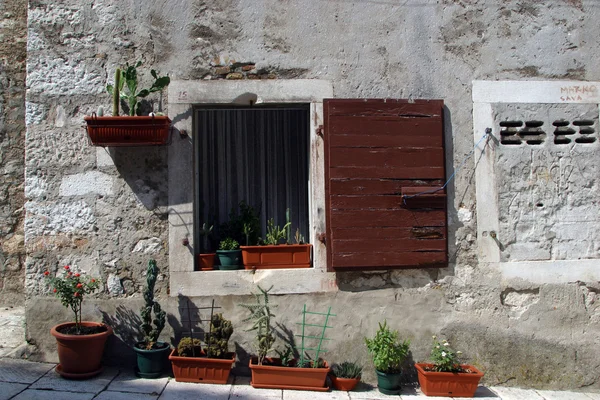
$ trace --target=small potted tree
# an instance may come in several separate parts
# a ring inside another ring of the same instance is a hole
[[[146,279],[147,283],[143,295],[145,303],[140,312],[142,320],[141,328],[144,335],[144,339],[134,345],[134,350],[137,355],[137,361],[138,375],[143,378],[157,378],[162,375],[167,358],[170,351],[170,347],[168,343],[158,341],[160,334],[165,327],[166,315],[158,302],[154,300],[154,290],[159,271],[155,260],[150,260],[148,264]],[[154,318],[151,317],[154,312]]]
[[[167,76],[159,76],[154,69],[150,71],[154,81],[148,89],[138,89],[138,73],[137,69],[143,63],[139,62],[134,65],[127,64],[125,68],[116,68],[114,85],[106,85],[107,92],[113,96],[113,116],[94,115],[85,117],[88,135],[93,145],[100,146],[115,146],[164,145],[168,143],[171,120],[167,117],[157,115],[141,116],[140,99],[145,98],[152,93],[161,91],[169,85],[171,79]],[[125,100],[129,108],[129,116],[119,116],[120,100]]]
[[[62,305],[72,310],[75,318],[74,322],[62,323],[51,328],[51,334],[57,339],[59,363],[55,369],[62,377],[74,379],[86,379],[99,374],[102,370],[101,362],[106,340],[113,332],[111,327],[102,323],[82,321],[82,303],[85,295],[93,292],[101,286],[96,278],[86,277],[76,271],[72,271],[70,266],[64,266],[62,278],[58,276],[52,277],[49,271],[45,271],[44,274],[52,291],[60,300]]]
[[[415,363],[418,374],[419,383],[424,394],[429,396],[470,397],[474,397],[474,395],[480,380],[484,374],[474,366],[460,363],[460,359],[461,352],[453,350],[447,340],[438,341],[437,337],[433,335],[433,344],[431,354],[431,363]]]
[[[203,223],[202,227],[199,231],[199,233],[202,238],[203,247],[199,255],[199,263],[201,271],[210,271],[214,270],[214,265],[215,253],[210,251],[210,236],[213,230],[213,226],[208,226],[208,223]]]
[[[343,391],[352,391],[361,380],[362,372],[363,367],[354,362],[349,362],[347,361],[340,364],[333,364],[331,368],[330,379],[331,377],[332,384],[335,389]]]
[[[400,390],[401,366],[408,355],[410,342],[407,340],[401,342],[398,337],[398,331],[391,331],[387,325],[387,320],[383,324],[379,323],[379,329],[373,339],[365,338],[367,348],[372,357],[376,372],[378,384],[378,388],[381,393],[392,395],[398,394]]]
[[[174,349],[169,357],[172,364],[174,376],[177,382],[185,382],[226,384],[235,359],[235,353],[229,352],[228,342],[233,332],[233,327],[230,320],[224,319],[221,313],[211,316],[209,331],[205,334],[206,350],[202,350],[202,345],[199,339],[191,337],[185,337],[181,339],[176,349]]]
[[[234,270],[239,269],[242,262],[241,254],[241,250],[239,248],[239,244],[234,238],[228,237],[220,242],[219,248],[216,252],[219,260],[221,270]]]

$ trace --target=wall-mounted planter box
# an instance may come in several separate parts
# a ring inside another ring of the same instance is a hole
[[[253,357],[249,363],[252,375],[251,385],[256,388],[267,388],[295,390],[327,391],[330,389],[326,385],[326,379],[330,369],[327,363],[325,363],[325,368],[308,368],[286,367],[281,366],[280,360],[276,358],[267,358],[266,360],[271,364],[280,364],[278,365],[257,365],[257,357]]]
[[[232,367],[235,361],[235,353],[229,353],[229,358],[225,359],[221,359],[202,357],[182,357],[177,355],[177,349],[173,349],[169,358],[172,364],[173,373],[177,382],[207,383],[218,384],[226,384]]]
[[[484,375],[483,373],[473,366],[469,365],[460,365],[463,369],[470,372],[459,373],[426,371],[433,366],[432,364],[420,363],[416,363],[415,366],[417,370],[419,383],[424,394],[428,396],[470,397],[474,397],[476,391],[480,380]]]
[[[87,125],[87,133],[92,144],[96,146],[144,146],[165,145],[169,143],[169,136],[171,124],[171,120],[165,116],[126,116],[108,117],[86,116],[84,119]]]
[[[243,262],[245,269],[272,269],[295,268],[311,268],[311,252],[312,244],[292,245],[282,244],[284,245],[250,246],[240,246]]]

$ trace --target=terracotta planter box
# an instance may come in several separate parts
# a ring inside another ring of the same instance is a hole
[[[441,372],[425,371],[424,368],[433,366],[432,364],[420,363],[416,363],[415,366],[417,370],[419,383],[424,394],[428,396],[473,397],[478,386],[480,379],[485,375],[472,365],[461,365],[462,369],[467,369],[474,372],[470,373],[459,373]]]
[[[87,116],[83,118],[87,124],[87,133],[93,145],[98,146],[143,146],[164,145],[168,144],[171,121],[168,117],[164,116],[128,116],[106,117]]]
[[[173,373],[177,382],[183,382],[221,384],[227,384],[231,369],[235,361],[235,353],[229,353],[230,358],[226,359],[218,359],[202,357],[181,357],[177,355],[177,349],[173,349],[169,357],[172,364]]]
[[[330,369],[327,363],[325,368],[306,368],[286,367],[275,365],[257,365],[257,357],[253,357],[249,363],[252,375],[251,385],[256,388],[268,388],[277,389],[300,390],[327,391],[330,389],[326,385],[326,379]],[[275,358],[267,360],[273,363],[280,364],[280,360]]]
[[[284,245],[250,246],[240,246],[243,262],[245,269],[272,269],[295,268],[311,268],[311,252],[312,244],[292,245],[282,244]]]

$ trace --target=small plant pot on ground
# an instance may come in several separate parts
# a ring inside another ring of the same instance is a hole
[[[203,254],[198,254],[199,267],[201,271],[210,271],[214,270],[215,253],[207,253]]]
[[[242,264],[242,250],[217,250],[217,256],[219,260],[220,264],[219,269],[222,270],[236,270],[241,268]]]
[[[101,323],[82,321],[81,324],[83,330],[88,330],[92,329],[100,331],[98,333],[86,334],[68,334],[62,333],[75,327],[76,323],[65,323],[54,326],[51,330],[51,334],[56,338],[58,351],[59,363],[56,368],[56,372],[65,378],[72,379],[87,379],[102,373],[102,367],[101,362],[107,338],[113,333],[113,329],[109,326]]]
[[[331,370],[326,362],[324,368],[304,368],[281,366],[281,361],[277,358],[266,358],[264,365],[258,365],[256,357],[253,357],[249,363],[252,375],[251,385],[256,388],[265,388],[295,390],[328,391],[330,389],[326,385],[326,378]]]
[[[231,369],[235,361],[235,353],[228,353],[228,358],[224,359],[220,359],[203,357],[182,357],[177,354],[177,349],[173,349],[169,358],[172,364],[173,372],[176,381],[183,382],[221,384],[226,384],[230,374]],[[206,353],[202,352],[203,356]]]
[[[421,363],[416,363],[415,366],[417,370],[419,383],[424,394],[428,396],[470,397],[474,397],[476,391],[480,380],[484,375],[482,372],[472,365],[460,365],[464,372],[459,373],[453,372],[440,372],[432,371],[433,364]]]
[[[170,347],[167,343],[161,342],[156,343],[157,348],[149,349],[144,348],[143,342],[139,342],[133,348],[137,357],[137,369],[136,374],[142,378],[153,379],[160,377],[163,373],[168,360],[168,356],[170,352]]]
[[[291,245],[283,244],[281,245],[251,246],[241,246],[243,262],[245,269],[272,269],[295,268],[311,268],[311,254],[312,244],[301,244]]]
[[[376,370],[377,379],[378,385],[378,390],[382,393],[388,395],[395,395],[400,393],[401,387],[401,373],[386,373]]]
[[[336,377],[335,375],[331,375],[330,377],[332,384],[333,388],[337,390],[344,391],[351,391],[357,386],[361,379],[359,378],[344,378]]]

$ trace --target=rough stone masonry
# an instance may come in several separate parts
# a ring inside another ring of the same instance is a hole
[[[22,159],[25,155],[25,290],[27,302],[27,339],[38,346],[37,359],[56,360],[55,345],[47,332],[51,325],[69,318],[68,312],[49,296],[41,278],[45,270],[56,271],[65,263],[102,278],[105,289],[86,304],[85,317],[110,322],[118,333],[108,346],[112,356],[131,354],[130,346],[134,340],[145,264],[151,256],[160,265],[159,298],[170,314],[165,339],[177,339],[184,328],[180,308],[189,301],[204,306],[212,297],[185,298],[168,292],[169,271],[180,267],[167,264],[169,248],[168,156],[165,148],[107,149],[90,147],[82,127],[83,118],[102,106],[109,111],[110,99],[104,89],[118,65],[139,60],[176,80],[210,80],[222,77],[226,66],[241,79],[315,79],[331,81],[336,98],[418,98],[443,99],[447,108],[445,118],[447,171],[454,171],[473,148],[472,80],[600,80],[599,3],[594,0],[559,0],[542,3],[532,0],[493,2],[482,0],[324,2],[310,1],[243,0],[207,1],[110,0],[101,2],[33,0],[28,3],[26,111],[22,108],[22,57],[7,50],[23,43],[23,2],[1,3],[2,67],[0,74],[2,118],[0,151],[3,185],[0,194],[2,241],[2,294],[20,292],[20,208],[22,204]],[[330,306],[337,314],[328,347],[328,361],[360,360],[365,366],[365,379],[372,382],[375,376],[364,346],[364,336],[372,335],[383,318],[411,342],[412,360],[427,360],[432,334],[443,335],[464,352],[467,359],[486,371],[486,383],[551,388],[599,387],[600,349],[600,310],[597,300],[600,285],[597,279],[540,284],[526,279],[503,280],[496,267],[478,259],[474,164],[469,161],[448,187],[450,263],[448,269],[339,273],[336,291],[274,296],[279,322],[292,329],[305,302],[310,310]],[[506,252],[526,261],[537,251],[551,257],[598,260],[598,224],[592,226],[587,244],[555,252],[539,244],[544,234],[517,235]],[[239,302],[248,301],[247,293],[214,297],[236,329],[233,337],[241,367],[254,350]],[[558,232],[561,197],[551,193],[544,205],[549,229],[566,241],[579,239],[577,232]],[[520,167],[500,162],[504,176],[502,187],[519,192],[525,178]],[[567,204],[577,208],[579,200],[593,201],[593,197],[573,189]],[[525,230],[517,209],[504,219],[507,232],[512,224]],[[561,163],[575,167],[577,159],[564,152]],[[505,118],[528,119],[517,110]],[[22,141],[23,112],[27,129],[24,145]],[[256,72],[235,69],[254,64]],[[597,189],[597,175],[591,188]]]

